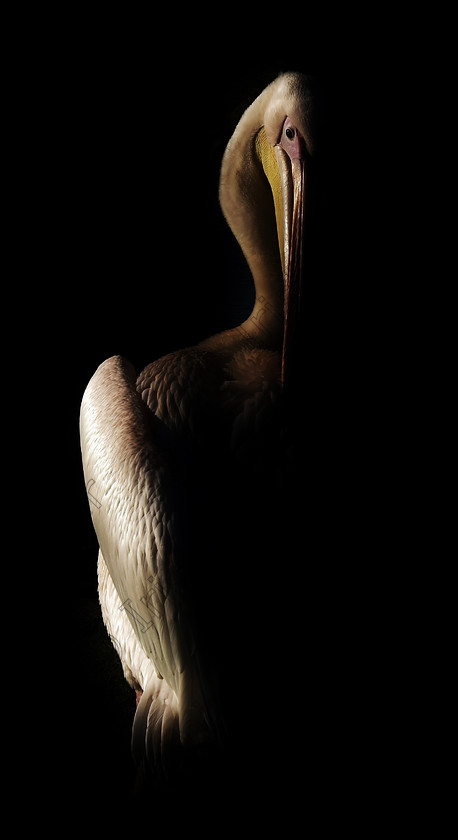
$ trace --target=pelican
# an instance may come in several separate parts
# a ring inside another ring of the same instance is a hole
[[[247,261],[255,287],[254,307],[243,323],[150,362],[138,375],[129,360],[113,355],[98,367],[85,389],[79,416],[83,468],[91,515],[98,542],[98,592],[104,624],[121,661],[125,678],[137,695],[132,730],[132,761],[147,776],[169,779],[191,767],[195,756],[256,755],[265,740],[274,743],[275,696],[288,691],[286,677],[292,645],[288,600],[295,585],[285,571],[291,560],[286,542],[289,466],[294,460],[294,400],[297,372],[295,363],[304,259],[304,232],[308,216],[309,177],[315,150],[315,99],[313,78],[289,71],[276,77],[243,113],[224,152],[220,173],[219,199],[222,212]]]

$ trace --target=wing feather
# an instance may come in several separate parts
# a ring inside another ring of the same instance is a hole
[[[124,610],[143,651],[178,696],[182,693],[183,674],[193,671],[192,653],[193,647],[192,632],[181,587],[175,535],[177,527],[185,527],[184,523],[172,523],[174,505],[168,500],[179,492],[176,470],[171,470],[173,481],[168,478],[170,454],[164,451],[164,441],[156,442],[154,431],[154,417],[136,390],[134,368],[124,359],[116,355],[100,365],[88,385],[82,401],[80,421],[83,466],[93,522],[102,554]]]

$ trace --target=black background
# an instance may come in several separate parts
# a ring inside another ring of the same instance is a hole
[[[362,297],[371,308],[374,291],[367,291],[364,264],[367,225],[363,195],[377,177],[368,145],[373,129],[368,113],[373,79],[351,44],[330,40],[326,30],[307,34],[300,24],[293,39],[257,43],[239,31],[222,45],[200,35],[184,46],[168,31],[131,25],[125,33],[119,19],[114,29],[106,23],[63,28],[59,36],[36,47],[27,65],[15,111],[17,115],[12,217],[20,219],[23,233],[17,247],[18,275],[27,278],[27,341],[25,438],[34,450],[34,493],[44,496],[32,534],[35,576],[39,578],[40,652],[37,663],[40,700],[40,729],[34,753],[37,768],[50,759],[55,769],[45,808],[53,813],[57,799],[68,805],[70,814],[81,819],[101,802],[120,818],[133,775],[130,757],[130,728],[136,704],[100,620],[96,576],[97,547],[84,485],[79,444],[79,408],[86,385],[99,364],[114,353],[128,357],[139,371],[151,360],[239,322],[250,308],[252,293],[249,273],[218,206],[218,170],[226,143],[244,109],[280,71],[297,70],[317,76],[324,89],[329,113],[322,157],[324,208],[319,232],[324,273],[310,294],[315,306],[311,360],[313,382],[314,432],[324,419],[321,435],[326,437],[326,471],[333,454],[365,472],[354,452],[365,436],[368,409],[352,399],[366,377],[368,360],[362,352],[368,323],[359,316]],[[346,537],[362,507],[359,494],[347,518],[341,511],[346,479],[334,460],[321,538],[332,550],[356,552],[360,538]],[[332,585],[331,600],[342,582],[340,570]],[[335,734],[340,722],[334,717],[327,724]],[[351,568],[345,586],[351,592],[354,572]],[[355,236],[361,244],[355,257]],[[36,446],[37,432],[44,445]]]

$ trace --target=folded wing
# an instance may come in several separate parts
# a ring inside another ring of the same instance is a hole
[[[104,362],[97,370],[88,385],[82,401],[80,421],[81,443],[84,473],[93,522],[102,555],[125,615],[145,656],[153,663],[158,679],[163,678],[176,697],[181,743],[192,746],[211,740],[208,707],[204,694],[190,611],[182,584],[183,552],[186,542],[181,533],[186,529],[184,506],[174,502],[180,494],[180,480],[173,462],[173,453],[167,451],[158,420],[142,400],[136,389],[134,368],[124,358],[116,356]]]

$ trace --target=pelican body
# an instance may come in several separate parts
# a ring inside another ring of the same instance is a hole
[[[84,392],[80,420],[82,460],[91,514],[99,545],[98,568],[99,596],[104,623],[119,655],[126,679],[138,697],[132,732],[132,751],[135,764],[153,777],[173,778],[198,755],[255,757],[265,744],[278,740],[274,697],[284,690],[296,632],[292,607],[296,582],[289,572],[291,547],[288,543],[290,466],[295,454],[288,400],[295,387],[294,351],[299,319],[301,282],[304,271],[303,232],[307,217],[307,178],[314,152],[313,120],[314,100],[308,76],[289,72],[276,78],[242,115],[222,159],[219,195],[222,211],[244,254],[252,274],[256,294],[252,314],[238,326],[151,362],[137,375],[129,361],[117,355],[100,364]]]

